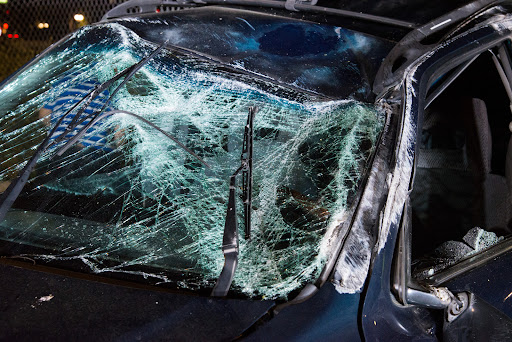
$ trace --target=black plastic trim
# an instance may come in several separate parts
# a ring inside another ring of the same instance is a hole
[[[268,7],[293,11],[317,13],[324,13],[324,14],[350,18],[404,28],[413,29],[417,24],[391,18],[333,8],[316,6],[316,0],[312,0],[308,5],[308,1],[290,0],[208,0],[201,1],[197,0],[155,0],[151,1],[139,0],[131,0],[118,6],[106,13],[102,20],[103,21],[111,19],[150,13],[155,13],[163,6],[167,6],[185,9],[186,8],[198,7],[208,5],[230,5],[260,7]]]

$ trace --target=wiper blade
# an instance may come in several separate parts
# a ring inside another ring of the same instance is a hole
[[[243,149],[241,158],[242,162],[243,170],[242,186],[243,192],[244,215],[245,221],[245,239],[249,241],[251,233],[251,209],[252,203],[253,167],[253,128],[254,116],[257,110],[253,107],[250,106],[247,124],[244,133],[244,138]]]
[[[74,105],[60,118],[44,140],[38,147],[33,155],[21,171],[18,176],[0,196],[0,222],[4,220],[5,216],[17,198],[28,181],[29,177],[37,162],[43,153],[53,146],[64,140],[66,136],[82,123],[87,120],[91,120],[91,122],[103,112],[111,99],[119,89],[123,85],[145,64],[153,57],[167,44],[165,42],[149,55],[137,63],[124,70],[120,73],[96,87]],[[122,83],[116,88],[111,96],[107,100],[99,112],[94,112],[83,119],[79,120],[80,116],[95,99],[112,84],[124,76],[126,76]],[[55,138],[53,136],[65,118],[76,108],[81,104],[80,108],[64,132]],[[75,136],[57,151],[57,155],[60,155],[77,141]],[[90,127],[90,123],[84,127],[86,132]]]
[[[191,57],[228,69],[233,72],[249,77],[253,79],[271,83],[291,91],[307,94],[321,100],[326,101],[335,100],[335,98],[319,93],[315,91],[284,82],[270,76],[261,74],[224,61],[218,58],[214,57],[186,48],[169,43],[167,43],[166,47],[171,50],[187,56]]]
[[[122,87],[129,81],[136,72],[158,53],[160,52],[167,42],[164,42],[149,55],[137,63],[129,67],[105,82],[98,86],[82,99],[79,103],[86,99],[87,99],[76,114],[64,132],[56,140],[54,144],[58,143],[78,126],[87,120],[91,120],[88,124],[84,126],[85,132],[92,127],[94,119],[102,114],[107,107],[111,100],[120,89]],[[92,113],[84,118],[79,120],[82,114],[92,102],[96,98],[123,76],[125,76],[124,80],[116,87],[105,102],[100,110]],[[68,149],[77,142],[80,137],[75,135],[58,150],[56,154],[60,156]],[[62,119],[72,111],[76,105],[64,115]],[[56,124],[55,130],[58,126]]]
[[[205,161],[170,134],[164,131],[149,121],[138,115],[127,111],[119,110],[110,111],[104,114],[104,111],[113,97],[119,90],[140,68],[163,48],[166,44],[165,42],[149,55],[142,60],[121,72],[113,78],[107,81],[88,94],[86,97],[90,96],[85,104],[75,116],[70,124],[63,134],[62,134],[56,139],[64,137],[82,123],[88,120],[91,120],[84,126],[57,151],[56,155],[60,156],[73,145],[97,122],[109,115],[116,114],[126,114],[134,117],[144,122],[157,130],[173,141],[184,150],[191,155],[208,168],[211,168]],[[100,110],[84,118],[77,122],[73,123],[83,112],[93,100],[113,83],[125,75],[126,75],[125,79],[119,84],[106,101]],[[69,111],[64,115],[68,115]]]
[[[252,171],[253,149],[253,124],[256,111],[256,107],[250,107],[244,134],[243,147],[241,157],[241,165],[230,177],[229,196],[224,231],[222,248],[225,260],[224,266],[213,290],[211,295],[218,297],[226,296],[231,285],[238,262],[239,241],[238,232],[238,226],[236,208],[236,178],[241,172],[243,175],[243,195],[245,230],[245,238],[250,240],[251,225],[252,187]]]

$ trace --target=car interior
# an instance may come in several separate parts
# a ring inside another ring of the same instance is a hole
[[[484,52],[466,64],[449,72],[436,80],[429,90],[418,140],[415,175],[410,200],[412,216],[412,231],[411,252],[413,277],[420,279],[428,277],[468,256],[502,241],[511,233],[512,220],[512,143],[510,130],[512,118],[510,85],[505,84],[510,77],[510,65],[509,40],[499,46]]]

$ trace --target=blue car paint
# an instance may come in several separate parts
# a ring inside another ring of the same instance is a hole
[[[378,254],[371,267],[371,271],[365,293],[363,310],[362,311],[362,323],[365,339],[375,341],[408,341],[414,339],[429,341],[435,341],[436,327],[434,322],[428,310],[415,306],[404,306],[397,302],[393,296],[391,289],[391,276],[396,239],[397,239],[398,225],[394,223],[390,229],[390,233],[384,249]]]
[[[330,283],[326,283],[313,297],[302,303],[286,307],[281,311],[272,319],[247,337],[247,341],[277,341],[281,340],[306,341],[339,341],[341,336],[344,341],[360,341],[361,338],[358,326],[358,314],[361,297],[360,293],[350,294],[339,294]]]

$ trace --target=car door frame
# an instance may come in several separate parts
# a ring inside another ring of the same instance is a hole
[[[383,245],[376,249],[364,290],[364,302],[360,315],[362,328],[365,338],[373,340],[408,340],[413,337],[434,340],[441,334],[441,329],[435,316],[440,310],[448,308],[452,300],[446,297],[450,292],[437,292],[438,287],[426,289],[413,284],[410,277],[410,250],[409,239],[410,233],[409,196],[414,179],[415,159],[417,152],[416,138],[421,127],[427,92],[431,84],[444,74],[490,48],[511,37],[512,17],[493,20],[491,16],[490,21],[472,28],[439,44],[431,50],[426,52],[403,69],[403,75],[399,83],[388,85],[379,96],[382,102],[388,103],[395,102],[397,97],[401,98],[400,111],[393,114],[400,116],[400,135],[395,152],[395,171],[389,175],[390,184],[397,183],[396,188],[391,187],[387,203],[381,214],[380,234],[386,234]]]

